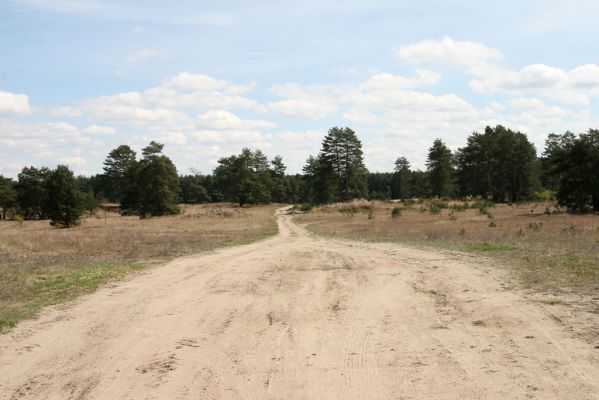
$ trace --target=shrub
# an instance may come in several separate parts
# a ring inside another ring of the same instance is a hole
[[[293,211],[305,212],[309,212],[313,209],[313,205],[308,203],[304,203],[304,204],[295,205],[290,209]]]
[[[368,211],[368,219],[373,219],[375,218],[374,213],[374,211],[371,207]]]
[[[486,209],[494,207],[494,203],[490,201],[486,200],[477,200],[470,204],[470,208],[475,209]]]
[[[537,223],[533,222],[528,224],[528,228],[529,230],[537,232],[538,231],[542,228],[543,224],[541,221],[541,223]]]
[[[450,205],[450,208],[455,211],[462,212],[466,211],[469,207],[469,203],[465,202],[461,204],[454,204]]]
[[[401,216],[401,208],[399,207],[395,207],[392,209],[391,216],[392,218],[396,218]]]

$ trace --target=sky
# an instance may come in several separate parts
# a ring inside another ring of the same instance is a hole
[[[65,163],[78,174],[102,173],[102,162],[110,150],[125,143],[138,152],[153,139],[165,144],[164,153],[172,158],[180,174],[211,173],[219,158],[237,153],[244,147],[261,150],[271,158],[281,154],[291,173],[299,173],[308,155],[318,153],[323,136],[331,126],[351,127],[362,140],[366,165],[370,171],[391,171],[395,159],[405,155],[415,168],[425,168],[426,154],[434,139],[441,138],[453,151],[463,146],[469,134],[499,124],[526,133],[541,154],[547,133],[582,132],[599,127],[599,30],[596,21],[599,11],[599,1],[503,1],[361,0],[245,1],[0,0],[0,175],[15,177],[25,165],[53,167]]]

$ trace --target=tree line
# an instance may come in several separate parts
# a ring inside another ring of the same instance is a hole
[[[353,129],[333,127],[327,133],[317,154],[309,156],[300,174],[288,175],[282,157],[276,156],[271,160],[260,150],[243,149],[239,154],[221,158],[212,174],[179,175],[173,161],[163,153],[163,145],[154,141],[144,148],[140,158],[128,145],[120,145],[109,153],[104,162],[103,173],[88,177],[75,176],[67,166],[59,165],[56,169],[24,167],[15,180],[0,176],[0,218],[50,219],[55,226],[69,227],[76,223],[85,211],[93,212],[102,200],[118,204],[122,213],[142,218],[179,213],[179,203],[196,203],[230,201],[238,204],[295,203],[320,204],[362,198],[376,199],[437,198],[479,198],[502,202],[515,202],[547,198],[549,192],[554,194],[558,204],[574,211],[599,211],[599,131],[593,129],[577,135],[570,132],[548,135],[542,155],[538,157],[534,146],[523,133],[499,125],[495,127],[486,127],[483,133],[474,132],[467,138],[465,146],[452,152],[441,139],[436,139],[428,151],[425,170],[413,169],[405,156],[398,157],[391,172],[369,172],[364,164],[362,144]]]

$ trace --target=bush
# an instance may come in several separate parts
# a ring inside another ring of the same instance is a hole
[[[533,222],[528,224],[528,229],[532,231],[537,232],[542,228],[543,224],[542,222],[540,223],[535,223]]]
[[[461,204],[451,204],[449,208],[455,211],[462,212],[466,211],[469,207],[469,203],[465,202]]]
[[[395,207],[392,209],[391,216],[392,218],[396,218],[401,216],[402,215],[400,207]]]
[[[305,212],[309,212],[313,209],[313,205],[308,203],[304,203],[304,204],[295,205],[289,210],[294,211]]]
[[[477,200],[470,204],[470,208],[473,209],[486,209],[494,207],[494,203],[490,201],[486,200]]]

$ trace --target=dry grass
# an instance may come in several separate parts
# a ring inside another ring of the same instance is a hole
[[[57,229],[50,227],[47,221],[25,221],[23,225],[10,221],[0,221],[0,331],[13,326],[21,319],[33,317],[42,306],[57,304],[93,290],[105,283],[122,277],[149,264],[165,261],[178,256],[225,246],[251,242],[275,234],[277,230],[273,212],[277,206],[246,207],[242,209],[222,204],[215,205],[184,206],[182,215],[143,220],[136,217],[122,217],[117,214],[108,214],[106,220],[101,212],[98,217],[85,218],[80,226],[69,229]]]
[[[544,214],[547,207],[555,213],[555,208],[548,204],[497,205],[486,210],[470,209],[463,211],[447,209],[428,211],[427,204],[415,204],[408,206],[400,203],[359,201],[353,204],[325,206],[297,217],[299,222],[311,224],[308,228],[319,234],[365,240],[406,242],[421,245],[429,245],[456,250],[481,253],[502,259],[508,264],[516,266],[524,286],[554,292],[573,292],[592,295],[599,301],[599,226],[599,215],[573,215],[565,213]],[[401,209],[393,219],[392,211],[395,207]]]

